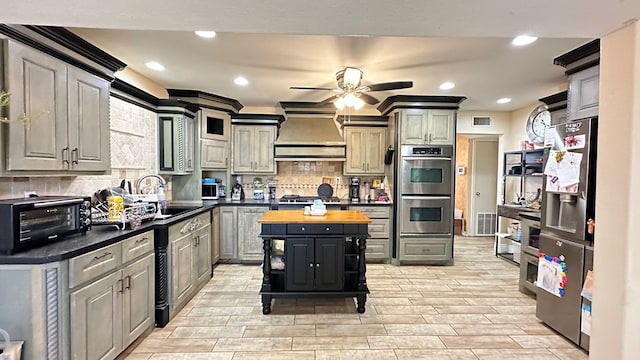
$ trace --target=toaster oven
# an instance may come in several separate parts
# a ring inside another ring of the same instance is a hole
[[[33,197],[27,198],[0,200],[0,250],[1,254],[10,254],[45,245],[58,240],[67,235],[79,233],[84,234],[91,228],[91,207],[90,198],[76,197]]]

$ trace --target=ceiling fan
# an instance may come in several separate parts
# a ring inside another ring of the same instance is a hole
[[[337,89],[318,87],[301,87],[293,86],[289,89],[308,90],[317,90],[334,91],[336,94],[318,103],[318,105],[325,105],[333,102],[337,108],[342,109],[345,107],[353,107],[357,109],[361,108],[365,103],[372,105],[379,103],[378,99],[366,93],[368,92],[393,90],[409,88],[413,87],[413,81],[390,82],[367,85],[362,85],[362,77],[363,73],[360,69],[352,67],[347,67],[335,73],[338,87]]]

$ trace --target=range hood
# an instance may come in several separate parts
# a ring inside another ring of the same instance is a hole
[[[275,142],[275,161],[346,161],[346,145],[334,121],[334,115],[320,113],[308,114],[296,113],[288,116],[281,126],[278,138]]]

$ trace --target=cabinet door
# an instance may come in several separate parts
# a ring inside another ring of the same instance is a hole
[[[401,136],[400,141],[401,145],[416,144],[425,144],[427,135],[427,120],[428,111],[426,110],[412,109],[402,110],[401,123]]]
[[[155,318],[154,309],[155,300],[154,289],[155,279],[154,275],[155,269],[154,258],[154,254],[152,253],[126,267],[122,270],[122,279],[124,284],[123,301],[123,314],[122,318],[123,326],[123,348],[127,347],[145,331],[154,325]]]
[[[233,160],[232,167],[232,171],[234,174],[243,173],[249,173],[253,172],[254,166],[253,152],[254,146],[254,129],[250,126],[232,126],[233,139],[232,148],[232,156]]]
[[[247,208],[243,207],[238,209],[238,240],[240,247],[240,260],[257,260],[259,261],[263,259],[263,239],[260,237],[261,227],[257,220],[264,215],[269,208],[266,207]]]
[[[174,129],[175,125],[173,116],[168,115],[159,117],[159,170],[165,172],[173,172],[176,166],[174,160],[174,155],[176,151],[174,148]]]
[[[202,108],[200,113],[201,131],[201,138],[203,139],[220,140],[228,143],[230,131],[230,117],[227,113],[210,109]]]
[[[344,165],[344,175],[351,175],[366,174],[366,153],[367,149],[365,144],[366,142],[366,133],[368,129],[366,128],[347,127],[345,130],[346,154],[346,161]]]
[[[65,64],[56,59],[12,41],[8,41],[8,59],[5,69],[7,75],[6,90],[12,94],[9,110],[9,135],[6,140],[10,143],[5,147],[7,153],[6,166],[7,170],[65,170],[69,168],[70,156],[68,145],[67,98],[67,68]]]
[[[276,136],[276,126],[260,126],[255,128],[254,153],[254,172],[261,173],[275,173],[274,148],[274,143]]]
[[[184,117],[184,152],[185,172],[193,172],[195,164],[194,165],[195,130],[195,123],[194,119],[188,117]]]
[[[436,144],[453,145],[455,141],[455,117],[453,111],[443,110],[429,110],[428,123],[428,140],[429,144]]]
[[[343,290],[343,279],[345,262],[344,257],[344,240],[332,238],[315,238],[315,289],[319,291],[336,291]]]
[[[237,236],[238,232],[237,225],[237,215],[235,207],[220,207],[221,217],[221,251],[220,258],[226,260],[233,260],[238,258],[238,240]]]
[[[199,284],[208,279],[211,273],[211,252],[210,248],[211,236],[211,226],[210,224],[198,230],[196,234],[197,240],[196,253],[197,253],[195,266],[196,280],[196,284]]]
[[[122,303],[123,284],[121,270],[94,282],[70,294],[70,308],[71,350],[73,359],[100,360],[114,359],[123,349]]]
[[[568,100],[567,104],[568,108],[568,116],[569,120],[573,120],[598,115],[599,99],[599,66],[594,66],[571,75],[569,81]]]
[[[366,172],[369,174],[384,174],[384,157],[386,149],[386,128],[368,128],[366,134]]]
[[[204,169],[227,169],[228,163],[228,141],[201,139],[201,167]]]
[[[105,171],[110,169],[110,136],[109,113],[109,83],[104,80],[73,67],[68,66],[68,101],[69,123],[69,141],[71,169],[81,171]]]
[[[195,242],[191,233],[171,241],[172,250],[171,251],[172,259],[171,264],[172,268],[171,281],[171,288],[172,292],[171,299],[171,305],[176,308],[189,296],[194,287],[195,274],[194,273],[194,252]]]
[[[314,274],[315,270],[314,253],[314,241],[310,238],[287,238],[285,245],[285,267],[286,291],[310,291],[314,290]]]
[[[210,243],[211,251],[211,265],[215,264],[219,261],[220,257],[220,208],[216,207],[213,211],[212,231],[211,238],[211,245]]]

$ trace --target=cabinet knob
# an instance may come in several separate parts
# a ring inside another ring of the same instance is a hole
[[[330,231],[330,227],[326,227],[325,231],[326,229],[326,231]]]
[[[309,266],[312,267],[314,266],[313,263],[310,263]]]
[[[321,265],[318,263],[317,262],[316,267],[319,267]]]
[[[305,227],[301,227],[301,231],[305,231]]]

